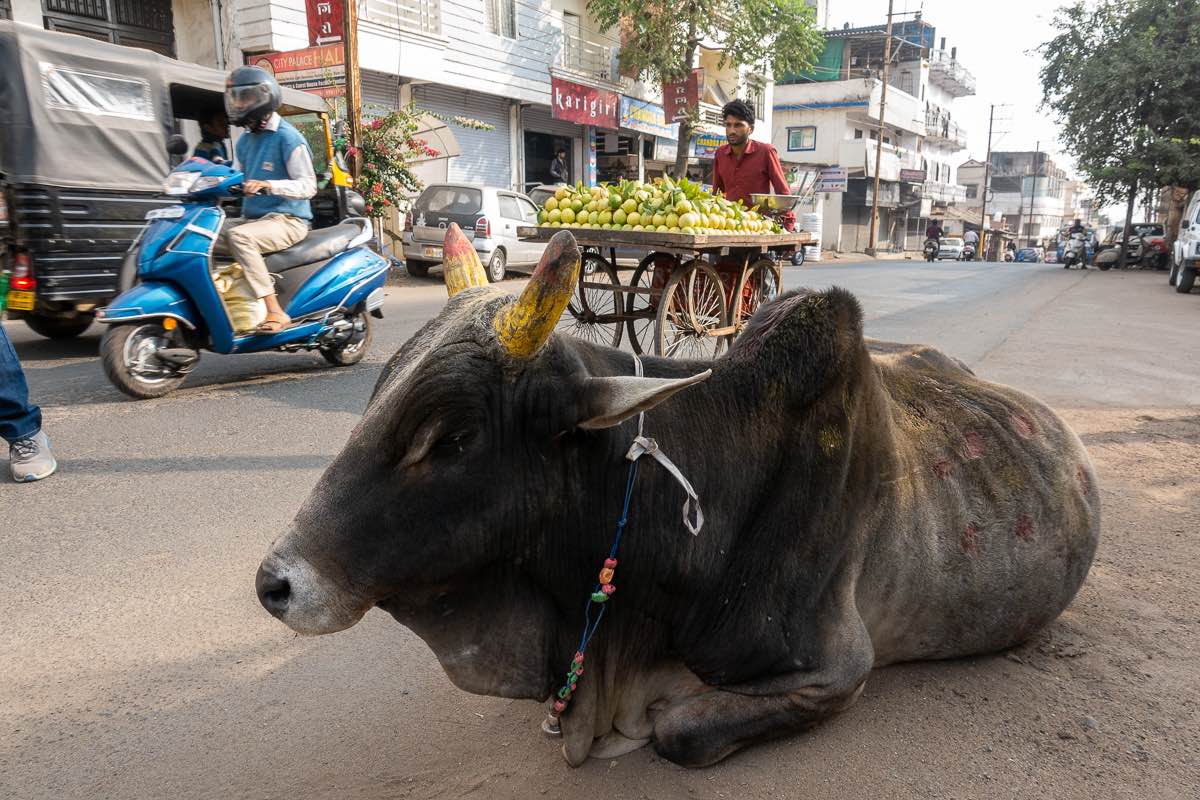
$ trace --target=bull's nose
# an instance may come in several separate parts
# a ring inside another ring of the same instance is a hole
[[[265,564],[259,567],[256,577],[256,591],[261,604],[272,614],[278,617],[287,611],[291,594],[291,587],[288,581],[268,569]]]

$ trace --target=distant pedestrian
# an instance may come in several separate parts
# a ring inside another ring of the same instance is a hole
[[[50,476],[58,467],[51,450],[49,442],[41,427],[42,420],[40,409],[29,402],[27,385],[23,371],[2,324],[0,324],[0,435],[9,445],[10,470],[14,480],[21,482],[36,481]]]
[[[566,162],[566,151],[563,147],[556,148],[555,158],[551,163],[550,168],[551,182],[558,184],[570,184],[570,176],[569,169]]]

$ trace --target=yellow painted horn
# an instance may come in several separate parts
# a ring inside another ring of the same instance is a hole
[[[465,289],[484,286],[488,283],[486,274],[472,243],[465,235],[457,223],[451,223],[447,229],[443,245],[443,272],[448,295],[452,297]]]
[[[529,283],[518,300],[503,307],[497,314],[494,324],[500,344],[515,358],[526,359],[533,357],[548,340],[576,288],[580,266],[580,253],[574,236],[568,231],[560,231],[549,242]]]

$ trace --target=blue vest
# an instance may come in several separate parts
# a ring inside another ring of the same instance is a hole
[[[308,150],[307,140],[286,120],[281,120],[277,131],[264,130],[243,135],[238,140],[236,146],[238,161],[247,180],[286,180],[291,178],[287,170],[287,159],[297,146],[303,146]],[[254,195],[243,198],[243,218],[256,219],[271,213],[280,213],[307,220],[313,219],[309,200],[292,199],[273,195]]]

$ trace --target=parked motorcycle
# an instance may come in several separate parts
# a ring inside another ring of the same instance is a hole
[[[940,242],[935,238],[928,238],[924,244],[924,254],[927,262],[932,262],[936,260],[940,249]]]
[[[101,359],[106,375],[119,390],[136,399],[162,396],[177,388],[199,361],[201,349],[219,353],[316,350],[333,365],[352,365],[363,358],[372,340],[371,317],[380,318],[388,262],[366,246],[373,236],[369,220],[351,216],[334,227],[315,230],[294,247],[266,256],[267,267],[276,281],[278,299],[293,323],[275,334],[239,333],[214,282],[215,262],[212,251],[226,216],[219,203],[242,194],[243,174],[229,166],[194,158],[173,169],[164,186],[165,193],[181,199],[181,204],[152,210],[145,215],[148,222],[133,250],[138,282],[97,313],[97,322],[109,325],[101,344]],[[171,153],[187,152],[182,137],[172,137]]]
[[[1071,234],[1063,250],[1063,263],[1064,269],[1069,269],[1073,266],[1077,265],[1082,269],[1087,269],[1086,256],[1086,242],[1083,234],[1077,232]]]

